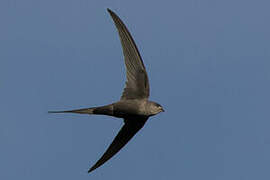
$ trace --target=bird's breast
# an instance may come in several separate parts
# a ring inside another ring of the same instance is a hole
[[[135,101],[130,100],[128,101],[121,101],[114,104],[113,109],[114,116],[124,118],[124,117],[133,116],[145,116],[144,108],[144,104],[139,102],[137,101],[139,100],[133,100]]]

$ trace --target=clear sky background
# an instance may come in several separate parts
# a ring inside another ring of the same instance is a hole
[[[177,0],[173,1],[139,0],[134,1],[118,0],[113,1],[101,0],[0,0],[0,179],[5,180],[21,179],[26,180],[34,180],[63,179],[67,180],[106,179],[127,179],[131,180],[146,179],[162,180],[167,179],[202,180],[270,180],[270,152],[270,33],[270,2],[266,0],[228,0],[224,1],[208,0]],[[87,175],[87,170],[100,158],[122,125],[122,120],[109,117],[65,114],[47,114],[47,110],[64,110],[103,105],[119,100],[124,86],[125,72],[122,51],[117,31],[105,8],[110,8],[116,12],[126,24],[139,48],[149,75],[151,88],[151,99],[163,105],[166,112],[151,118],[140,132],[114,157],[103,166]]]

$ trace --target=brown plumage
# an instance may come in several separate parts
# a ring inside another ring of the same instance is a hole
[[[149,117],[157,114],[164,111],[161,105],[157,103],[148,100],[149,96],[149,82],[146,70],[139,52],[133,39],[127,28],[118,16],[114,12],[109,9],[107,9],[111,16],[117,28],[122,46],[124,57],[126,69],[126,85],[122,94],[120,101],[105,106],[63,111],[49,111],[49,113],[72,113],[87,114],[106,115],[124,119],[124,124],[113,141],[105,152],[99,160],[90,168],[88,172],[90,172],[94,170],[102,165],[118,152],[144,125]]]

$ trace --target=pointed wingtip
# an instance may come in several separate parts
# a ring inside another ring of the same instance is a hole
[[[111,16],[116,16],[116,14],[109,8],[107,8],[107,10]]]
[[[89,173],[96,169],[97,167],[94,166],[92,167],[88,170],[88,174]]]
[[[114,12],[109,8],[107,8],[107,11],[111,14]]]

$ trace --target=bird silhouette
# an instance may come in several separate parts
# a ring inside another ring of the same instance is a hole
[[[121,97],[120,100],[111,104],[103,106],[63,111],[49,111],[49,113],[70,113],[89,114],[106,115],[115,117],[119,118],[123,118],[124,124],[113,141],[105,152],[99,160],[89,169],[88,173],[89,173],[102,165],[117,153],[122,147],[126,145],[129,140],[142,128],[150,116],[152,116],[164,111],[162,106],[155,102],[148,100],[149,96],[149,82],[147,73],[143,62],[141,56],[135,43],[131,35],[126,27],[122,21],[114,12],[109,9],[107,9],[113,20],[118,32],[122,46],[124,56],[126,71],[126,84]]]

